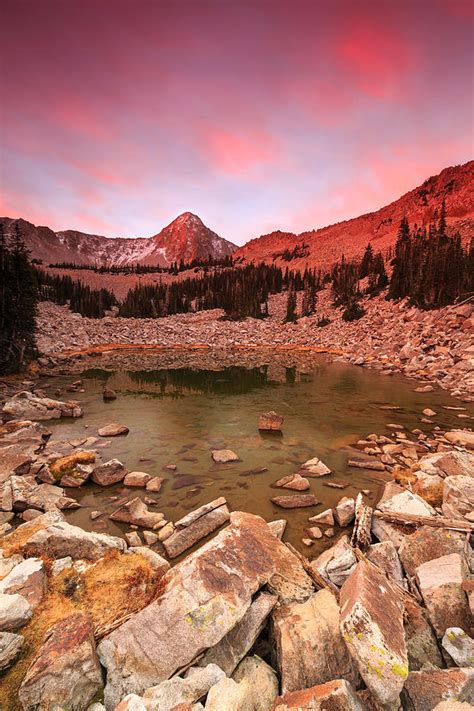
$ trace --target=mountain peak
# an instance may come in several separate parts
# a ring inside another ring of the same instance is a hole
[[[194,226],[204,227],[204,224],[200,218],[200,217],[188,211],[186,211],[173,220],[169,225],[175,225],[175,224],[179,225]]]

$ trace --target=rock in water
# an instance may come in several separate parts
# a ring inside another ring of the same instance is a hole
[[[389,704],[396,701],[408,675],[408,660],[403,625],[403,616],[404,606],[400,591],[373,565],[366,561],[360,561],[354,571],[342,587],[340,595],[341,613],[341,632],[351,655],[357,664],[361,675],[369,689],[381,704]]]
[[[324,711],[365,711],[366,707],[362,705],[350,684],[344,680],[336,680],[323,684],[315,686],[310,688],[284,694],[276,699],[270,711],[301,711],[305,710]]]
[[[342,497],[338,503],[335,508],[335,517],[337,522],[340,527],[344,527],[349,525],[354,518],[355,514],[355,499],[347,497]]]
[[[261,415],[260,414],[258,429],[265,431],[281,431],[284,419],[284,418],[273,411],[270,411]]]
[[[212,450],[211,454],[214,461],[218,463],[226,463],[235,461],[239,461],[239,458],[237,454],[231,450],[224,449],[222,450]]]
[[[100,642],[98,650],[101,661],[107,670],[107,684],[105,692],[106,708],[113,708],[126,693],[138,693],[169,678],[178,670],[186,666],[205,650],[217,644],[243,617],[250,606],[255,592],[279,572],[287,579],[294,573],[288,569],[288,548],[273,536],[265,522],[259,517],[237,511],[231,515],[231,524],[210,541],[170,570],[162,580],[163,592],[160,597],[115,630]]]
[[[320,503],[313,494],[303,494],[301,495],[277,496],[272,498],[271,501],[277,505],[283,508],[295,508],[312,506],[316,505]]]
[[[23,391],[18,393],[5,403],[3,407],[4,412],[19,420],[28,420],[37,421],[53,419],[57,419],[63,417],[79,417],[83,415],[83,412],[76,401],[69,401],[65,402],[51,399],[38,397],[29,391]]]
[[[330,474],[331,470],[320,460],[316,456],[304,463],[300,468],[303,469],[306,476],[312,476],[316,477],[323,476]]]
[[[101,668],[97,657],[92,627],[90,621],[85,615],[78,613],[70,616],[55,624],[49,632],[36,657],[28,670],[19,690],[19,699],[25,711],[32,711],[39,708],[49,709],[59,707],[74,709],[86,709],[103,687]]]
[[[129,433],[129,429],[127,426],[115,423],[110,424],[105,426],[99,429],[98,430],[98,435],[102,437],[112,437],[116,436],[125,435]]]
[[[92,473],[92,481],[101,486],[108,486],[122,481],[128,473],[127,469],[124,466],[118,459],[112,459],[96,467],[95,467]]]
[[[192,512],[175,523],[175,529],[172,535],[163,542],[167,555],[172,558],[177,556],[197,542],[229,520],[230,514],[224,497],[221,497]]]
[[[444,436],[446,440],[451,443],[463,446],[469,449],[474,449],[474,432],[469,431],[465,430],[453,430],[455,431],[446,432]]]
[[[138,496],[126,502],[122,506],[111,514],[109,518],[113,520],[153,529],[157,529],[165,525],[163,513],[149,511],[147,506]]]
[[[294,691],[330,681],[336,677],[343,678],[355,685],[360,678],[340,633],[340,615],[339,606],[333,593],[326,588],[317,592],[304,602],[283,605],[275,609],[272,615],[278,665],[281,676],[282,693]]]
[[[103,400],[106,401],[113,401],[117,399],[117,395],[115,391],[114,390],[109,388],[105,388],[103,391]]]
[[[276,482],[275,481],[275,486],[300,491],[308,490],[310,487],[309,481],[298,473],[296,473],[284,477]]]

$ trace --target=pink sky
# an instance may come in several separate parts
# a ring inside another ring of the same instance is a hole
[[[222,236],[239,244],[273,229],[304,231],[377,209],[446,167],[472,159],[473,149],[473,3],[460,0],[284,0],[80,0],[3,0],[0,87],[2,99],[1,134],[0,214],[22,218],[57,229],[73,229],[112,236],[152,236],[183,211],[191,210]]]

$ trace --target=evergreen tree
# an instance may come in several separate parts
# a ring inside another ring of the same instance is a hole
[[[23,368],[28,360],[36,355],[35,334],[36,326],[35,321],[38,295],[35,271],[29,260],[29,254],[25,247],[18,222],[16,222],[13,236],[7,241],[2,224],[0,234],[0,373],[7,373],[17,372]]]
[[[296,311],[297,303],[297,298],[295,290],[291,287],[288,292],[286,313],[285,322],[297,322],[297,315]]]
[[[361,262],[360,269],[359,278],[362,279],[368,276],[372,271],[373,262],[374,258],[373,251],[371,244],[369,243],[366,248]]]

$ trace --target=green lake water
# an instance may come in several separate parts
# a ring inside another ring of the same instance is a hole
[[[116,457],[130,470],[144,471],[166,479],[159,494],[145,494],[155,500],[167,519],[175,521],[188,512],[220,496],[225,496],[232,510],[244,510],[263,516],[267,521],[285,517],[288,523],[285,539],[310,556],[335,542],[324,539],[308,549],[301,543],[308,517],[336,504],[342,496],[354,496],[362,489],[370,489],[369,501],[375,503],[389,474],[349,468],[346,460],[354,454],[351,445],[370,434],[394,434],[386,425],[396,423],[410,430],[417,427],[429,433],[434,426],[420,423],[421,411],[428,406],[439,414],[434,419],[441,429],[467,426],[472,421],[458,419],[459,411],[447,410],[442,406],[466,406],[465,414],[472,416],[474,409],[455,400],[442,391],[415,393],[417,382],[329,360],[325,355],[292,356],[269,353],[247,363],[243,357],[231,367],[217,364],[203,368],[199,358],[194,366],[192,356],[170,367],[159,354],[132,358],[110,358],[99,367],[87,368],[82,374],[84,392],[69,395],[81,403],[85,413],[82,419],[61,421],[52,425],[53,439],[75,439],[96,434],[98,428],[112,422],[126,424],[130,429],[128,436],[111,438],[109,446],[101,450],[104,460]],[[116,497],[144,495],[144,489],[125,489],[122,484],[104,489],[88,484],[78,490],[68,490],[82,505],[81,509],[66,513],[68,520],[90,530],[117,533],[128,529],[104,516],[94,521],[89,518],[92,509],[110,513],[117,507]],[[285,510],[271,503],[271,497],[297,492],[274,487],[274,481],[298,470],[300,464],[316,455],[334,471],[330,477],[310,478],[310,491],[323,503],[311,508]],[[282,435],[258,433],[259,414],[273,409],[285,417]],[[240,458],[239,462],[216,464],[211,457],[211,449],[231,448]],[[49,394],[75,379],[70,377],[49,379],[43,383]],[[101,394],[105,386],[118,392],[117,400],[104,404]],[[343,491],[326,487],[333,480],[349,484]],[[384,405],[400,406],[398,411],[382,409]],[[257,467],[268,467],[265,473],[251,473]],[[165,469],[168,464],[176,464],[176,472]]]

